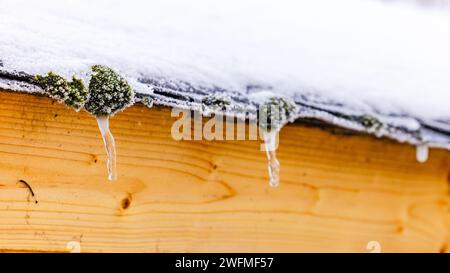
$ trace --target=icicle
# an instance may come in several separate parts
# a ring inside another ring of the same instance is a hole
[[[423,163],[427,161],[428,157],[428,145],[424,143],[423,144],[417,145],[416,148],[416,158],[418,162]]]
[[[116,153],[115,142],[109,128],[109,116],[121,111],[134,103],[134,92],[132,88],[124,78],[110,68],[102,65],[93,65],[91,68],[92,74],[89,84],[89,98],[84,105],[85,110],[96,117],[97,121],[104,143],[107,155],[108,180],[113,181],[117,180],[116,159]]]
[[[259,106],[258,113],[258,125],[265,144],[264,149],[266,153],[268,161],[268,168],[271,188],[279,186],[280,180],[279,176],[280,174],[280,164],[276,156],[276,149],[278,146],[277,139],[279,130],[289,121],[294,121],[298,109],[295,103],[290,99],[282,97],[273,97],[275,96],[269,98]]]
[[[116,152],[115,141],[113,136],[110,131],[109,126],[109,116],[101,116],[96,118],[102,136],[106,151],[107,157],[107,162],[108,178],[111,182],[117,180],[116,157]]]
[[[270,187],[278,187],[280,182],[279,174],[280,172],[280,164],[276,156],[276,141],[277,133],[279,133],[275,130],[272,132],[268,132],[264,133],[264,139],[265,149],[268,161],[269,183]]]

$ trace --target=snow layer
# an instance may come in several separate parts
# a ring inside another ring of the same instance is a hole
[[[302,95],[315,96],[358,111],[410,116],[430,120],[450,120],[450,13],[418,6],[370,0],[295,0],[291,1],[241,0],[214,1],[202,0],[161,0],[145,1],[93,0],[89,1],[53,0],[30,1],[14,0],[0,0],[0,57],[4,68],[40,75],[51,70],[67,76],[74,74],[86,78],[91,64],[104,64],[116,69],[130,81],[138,93],[153,92],[138,82],[139,78],[180,80],[195,86],[218,87],[249,95],[257,101],[259,91],[264,96],[269,92],[285,95],[298,100]]]

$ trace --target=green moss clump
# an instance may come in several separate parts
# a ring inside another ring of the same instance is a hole
[[[153,107],[154,100],[150,97],[144,97],[143,99],[142,97],[141,103],[142,103],[148,107],[151,108]]]
[[[259,107],[258,118],[259,123],[259,127],[267,131],[276,130],[280,129],[284,124],[293,119],[296,112],[297,108],[294,102],[286,98],[280,97],[271,97]]]
[[[225,110],[230,104],[231,106],[231,100],[229,96],[222,94],[211,94],[202,98],[202,101],[203,105],[212,108],[216,110]]]
[[[381,128],[382,127],[382,123],[376,118],[372,116],[368,115],[363,115],[359,117],[359,119],[360,123],[365,127],[369,129],[373,129],[377,130]]]
[[[90,113],[96,116],[107,116],[115,114],[117,112],[122,110],[133,103],[134,97],[134,91],[124,78],[108,67],[100,65],[94,65],[92,68],[92,76],[89,85],[89,98],[84,107]]]
[[[62,102],[78,111],[82,108],[87,98],[88,93],[86,88],[82,80],[77,78],[73,75],[71,83],[62,77],[50,71],[46,76],[38,75],[33,80],[50,95],[49,96],[61,102]]]

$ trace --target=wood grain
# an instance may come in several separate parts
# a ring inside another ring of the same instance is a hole
[[[416,162],[414,147],[368,136],[346,133],[295,123],[283,129],[280,136],[281,187],[269,188],[265,154],[259,150],[258,141],[174,141],[170,134],[171,125],[176,119],[171,117],[169,109],[136,105],[111,118],[111,127],[117,143],[119,180],[113,184],[107,181],[104,147],[94,118],[83,112],[77,113],[45,97],[16,93],[0,92],[0,251],[26,251],[67,252],[66,246],[69,241],[80,242],[81,252],[195,252],[200,251],[239,252],[334,252],[338,251],[367,252],[366,246],[369,241],[379,241],[383,252],[448,252],[450,225],[449,192],[450,152],[431,149],[429,160],[423,164]],[[24,180],[33,188],[35,200],[26,185],[18,180]]]

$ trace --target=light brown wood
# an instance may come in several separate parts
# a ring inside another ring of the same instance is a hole
[[[111,118],[111,127],[117,143],[119,180],[113,184],[107,181],[104,147],[94,118],[83,112],[77,113],[45,97],[16,93],[0,92],[0,251],[67,251],[66,246],[69,241],[80,242],[81,252],[122,252],[143,251],[154,252],[195,251],[324,252],[348,251],[365,252],[368,241],[379,241],[383,252],[448,252],[450,226],[449,191],[450,152],[431,149],[429,160],[423,164],[416,162],[414,147],[364,135],[344,134],[330,130],[296,123],[285,127],[281,133],[278,153],[281,164],[281,187],[274,189],[269,187],[265,154],[259,150],[259,141],[173,141],[170,134],[171,125],[177,119],[170,117],[170,109],[136,105]],[[37,204],[26,186],[20,179],[28,182],[36,196]]]

